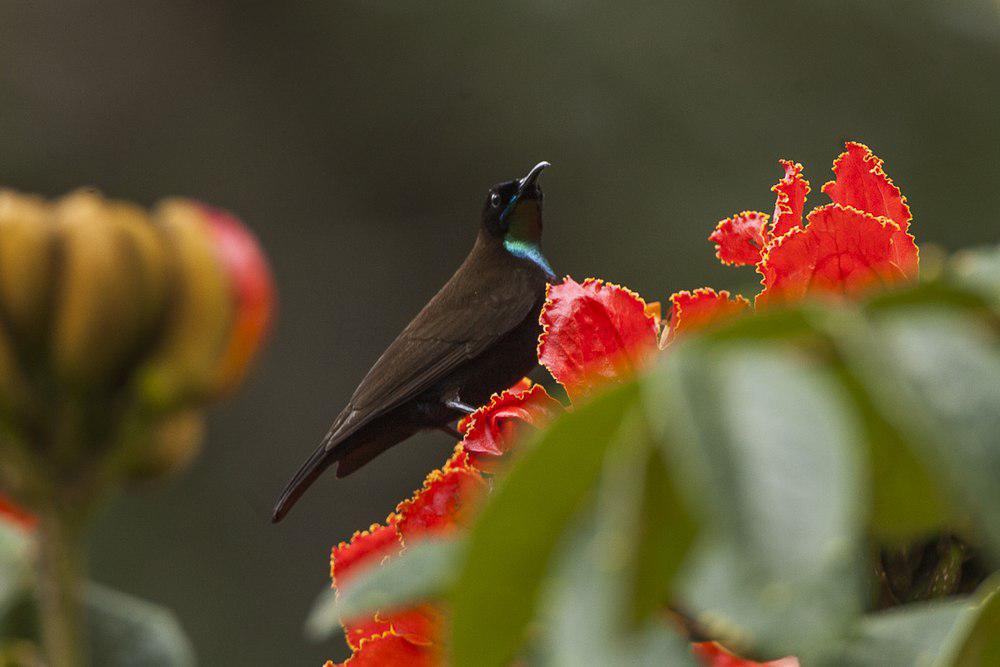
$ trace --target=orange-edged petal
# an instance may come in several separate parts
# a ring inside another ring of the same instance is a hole
[[[729,652],[716,642],[700,642],[691,644],[692,651],[706,667],[799,667],[799,660],[794,657],[787,657],[762,663],[740,658]]]
[[[744,211],[719,222],[708,238],[716,247],[716,257],[726,265],[756,265],[770,240],[770,233],[767,227],[769,215],[756,211]]]
[[[443,614],[439,608],[430,604],[423,604],[411,608],[394,611],[388,614],[378,614],[377,619],[386,621],[394,633],[415,644],[428,645],[440,642],[443,632],[444,619]]]
[[[341,588],[360,572],[379,566],[384,560],[398,553],[402,546],[395,526],[391,523],[385,526],[373,525],[366,531],[356,532],[349,542],[338,544],[331,552],[331,578],[335,587]],[[366,639],[383,633],[391,629],[389,623],[372,616],[362,616],[357,618],[341,619],[348,645],[355,649]]]
[[[657,331],[655,319],[646,313],[646,304],[637,294],[625,288],[594,279],[588,279],[581,284],[568,277],[561,283],[549,286],[545,305],[539,318],[543,328],[538,347],[538,359],[566,389],[571,398],[576,399],[600,385],[629,378],[640,368],[646,365],[657,349]]]
[[[887,217],[895,222],[904,233],[908,230],[912,215],[905,198],[898,188],[883,170],[883,161],[874,155],[868,147],[858,142],[847,142],[845,151],[835,160],[833,168],[836,179],[825,184],[822,189],[835,203],[855,208],[873,215]]]
[[[698,288],[694,292],[684,291],[675,293],[670,298],[672,305],[670,323],[664,344],[670,344],[678,335],[703,328],[717,322],[738,316],[749,308],[749,301],[740,295],[733,297],[725,290],[718,292],[710,288]]]
[[[480,408],[470,416],[470,423],[462,445],[470,455],[474,466],[480,470],[489,471],[497,459],[510,449],[516,440],[519,423],[526,423],[536,427],[547,421],[562,409],[562,405],[548,394],[542,385],[534,385],[527,389],[506,390],[500,394],[494,394],[489,404]]]
[[[910,280],[917,276],[918,251],[912,236],[901,231],[897,224],[888,218],[875,216],[857,209],[831,204],[814,209],[810,214],[807,228],[794,230],[776,240],[759,266],[764,288],[757,297],[756,305],[766,305],[781,301],[796,300],[815,293],[838,294],[855,294],[870,287]]]
[[[344,585],[357,573],[382,562],[386,558],[399,552],[402,546],[398,537],[396,528],[391,522],[387,525],[373,524],[368,530],[356,532],[349,542],[342,542],[333,548],[331,555],[331,578],[334,586],[339,587]]]
[[[802,176],[803,166],[790,160],[781,159],[778,164],[785,169],[785,175],[778,183],[771,188],[776,194],[776,202],[772,220],[771,235],[774,237],[783,235],[793,228],[802,227],[802,222],[806,198],[811,189],[807,180]]]
[[[37,518],[32,514],[21,508],[2,493],[0,493],[0,521],[14,526],[23,531],[33,531],[37,525]]]
[[[217,252],[230,282],[234,304],[234,320],[217,370],[216,389],[221,393],[231,391],[242,381],[268,330],[272,319],[275,302],[275,291],[271,271],[265,256],[253,234],[236,218],[227,212],[202,204],[202,209],[206,215]]]
[[[391,631],[382,634],[365,640],[354,654],[338,667],[432,667],[443,664],[439,651],[432,646],[413,643]]]
[[[470,468],[454,467],[449,469],[432,471],[427,477],[422,488],[411,498],[397,505],[397,528],[404,545],[429,534],[439,534],[468,523],[470,510],[486,490],[486,483],[478,473]]]
[[[530,389],[534,384],[530,378],[524,377],[505,391],[518,393]],[[462,435],[466,434],[471,423],[471,415],[467,415],[460,420],[457,425],[457,429]]]

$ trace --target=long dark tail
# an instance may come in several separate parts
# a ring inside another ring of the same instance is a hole
[[[325,440],[300,468],[282,492],[272,514],[272,522],[276,523],[282,520],[298,500],[319,476],[331,465],[339,460],[344,453],[342,448],[337,447],[327,450]]]

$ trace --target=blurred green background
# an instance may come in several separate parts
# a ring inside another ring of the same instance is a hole
[[[779,156],[804,162],[815,202],[844,138],[864,140],[882,157],[914,209],[917,241],[953,248],[998,240],[1000,201],[1000,5],[994,2],[775,2],[601,3],[560,0],[487,4],[310,1],[277,3],[36,0],[0,3],[0,182],[53,196],[82,184],[146,204],[170,193],[191,196],[234,210],[258,233],[271,257],[280,293],[279,320],[263,360],[242,394],[212,412],[208,446],[191,470],[174,479],[117,498],[104,512],[93,540],[92,567],[95,579],[174,608],[206,665],[307,665],[345,656],[342,644],[309,645],[301,625],[315,594],[327,583],[330,546],[385,516],[454,445],[440,433],[418,436],[346,480],[323,477],[283,524],[269,525],[269,510],[280,488],[315,445],[370,364],[461,261],[475,236],[479,206],[487,188],[546,158],[546,252],[557,272],[624,282],[651,300],[705,284],[738,289],[755,281],[752,271],[721,268],[705,238],[717,220],[745,207],[771,211]]]

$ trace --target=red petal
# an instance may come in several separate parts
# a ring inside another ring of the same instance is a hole
[[[404,501],[397,506],[398,521],[397,525],[399,534],[404,544],[425,535],[446,532],[459,525],[466,525],[469,508],[475,504],[486,488],[485,482],[478,473],[469,468],[454,467],[446,470],[435,470],[428,475],[421,490],[415,493],[411,499]]]
[[[700,288],[693,292],[684,291],[673,294],[670,298],[672,305],[670,324],[664,344],[669,344],[678,335],[703,328],[715,322],[731,318],[743,313],[749,306],[748,300],[739,295],[731,299],[729,291],[717,292],[710,288]]]
[[[413,643],[404,638],[390,631],[371,638],[366,639],[350,658],[340,665],[352,667],[432,667],[443,664],[438,653],[433,647]]]
[[[505,391],[519,393],[527,390],[531,388],[533,383],[529,378],[525,377],[520,380]],[[464,435],[466,434],[471,423],[471,415],[468,415],[460,420],[457,425],[457,430]]]
[[[866,212],[833,204],[816,208],[809,214],[809,224],[806,229],[795,229],[785,236],[776,239],[758,268],[763,277],[764,290],[757,296],[757,305],[799,299],[811,293],[853,294],[875,285],[890,284],[915,278],[917,274],[918,252],[912,236],[900,231],[896,223],[884,217],[878,218]]]
[[[348,543],[342,542],[333,548],[331,556],[331,576],[334,586],[342,586],[358,572],[363,571],[381,562],[387,557],[399,553],[401,546],[395,526],[391,524],[383,526],[374,523],[368,530],[356,532]]]
[[[863,144],[855,142],[847,142],[845,151],[834,162],[833,170],[837,180],[828,182],[821,188],[835,203],[856,208],[874,215],[887,217],[896,222],[903,233],[908,230],[912,215],[905,198],[882,169],[883,161],[874,155],[868,147]]]
[[[638,295],[622,287],[590,278],[580,284],[567,277],[562,283],[549,286],[546,303],[540,317],[543,329],[538,348],[539,360],[564,387],[572,398],[580,397],[599,385],[628,378],[649,361],[657,348],[655,319],[645,312],[645,303]]]
[[[441,611],[435,606],[428,604],[424,604],[410,609],[400,610],[386,615],[384,620],[387,621],[393,632],[414,644],[427,645],[440,642],[444,620]],[[377,618],[383,619],[380,613]]]
[[[241,382],[270,325],[275,301],[275,292],[271,272],[264,254],[252,233],[236,218],[225,211],[202,205],[202,210],[206,213],[217,250],[231,282],[236,308],[229,340],[221,358],[218,377],[218,390],[224,392],[232,389]]]
[[[767,227],[768,215],[760,212],[752,211],[744,211],[718,223],[716,228],[707,238],[716,245],[716,256],[726,265],[756,265],[760,259],[763,250],[769,242],[770,236]]]
[[[778,161],[785,171],[785,176],[771,189],[777,196],[772,222],[771,232],[772,236],[781,236],[793,228],[802,226],[802,219],[806,198],[810,190],[809,182],[802,176],[802,164],[783,159]]]
[[[401,545],[395,526],[391,523],[385,526],[373,525],[367,531],[356,532],[348,543],[343,542],[332,549],[331,562],[331,578],[335,587],[341,588],[360,572],[376,566],[386,559],[399,552]],[[347,643],[353,648],[357,648],[363,640],[391,629],[388,623],[372,617],[363,616],[358,618],[348,619],[341,619]]]
[[[718,642],[701,642],[691,644],[692,651],[701,661],[705,665],[709,667],[799,667],[799,660],[793,656],[763,663],[742,659],[728,652]]]
[[[494,457],[502,456],[516,441],[517,421],[537,426],[551,418],[562,408],[561,404],[549,395],[541,385],[535,385],[525,390],[507,390],[498,395],[494,394],[489,404],[480,408],[470,416],[470,423],[463,442],[464,449],[471,454],[473,465],[481,470],[488,470],[492,465]]]
[[[2,493],[0,493],[0,521],[11,524],[24,531],[31,531],[37,526],[37,518],[30,513],[22,509]]]

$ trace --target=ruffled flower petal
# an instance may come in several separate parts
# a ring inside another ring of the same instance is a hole
[[[480,408],[471,415],[463,442],[464,450],[470,454],[472,466],[484,471],[490,471],[497,459],[508,451],[516,441],[518,426],[525,423],[536,427],[549,420],[562,409],[561,404],[549,395],[541,385],[534,385],[529,388],[506,390],[500,394],[494,394],[489,404]]]
[[[442,470],[435,470],[428,475],[421,490],[417,491],[413,497],[398,504],[396,512],[398,519],[396,526],[404,545],[424,536],[449,532],[457,527],[468,523],[469,509],[475,505],[486,489],[486,483],[474,469],[456,466]]]
[[[715,322],[725,320],[740,315],[749,308],[749,301],[740,295],[733,297],[725,290],[718,292],[710,288],[700,288],[692,292],[684,291],[673,294],[670,298],[672,305],[670,324],[663,344],[670,344],[678,335],[703,328]]]
[[[545,305],[540,316],[543,329],[538,348],[538,359],[566,389],[571,398],[580,398],[600,385],[629,378],[649,361],[657,349],[655,319],[646,313],[646,304],[638,295],[622,287],[591,278],[580,284],[567,277],[562,283],[549,286]]]
[[[771,235],[775,237],[780,236],[797,227],[802,227],[803,216],[806,198],[811,189],[807,180],[802,176],[803,166],[790,160],[781,159],[778,163],[785,169],[785,175],[771,190],[776,193],[776,202],[772,220]]]
[[[716,247],[716,257],[726,265],[756,265],[760,260],[762,252],[770,241],[770,233],[767,227],[769,215],[756,211],[744,211],[719,222],[708,238]]]
[[[892,220],[855,209],[834,204],[816,208],[810,213],[808,226],[804,229],[795,229],[776,240],[759,266],[764,288],[755,301],[758,306],[799,299],[811,294],[855,294],[876,285],[885,285],[913,279],[917,276],[918,252],[913,237],[903,232]]]
[[[794,657],[787,657],[762,663],[740,658],[729,652],[716,642],[701,642],[691,644],[692,651],[706,667],[799,667],[799,660]]]
[[[431,646],[413,643],[391,631],[387,631],[376,636],[366,639],[350,658],[336,666],[331,662],[326,663],[326,667],[433,667],[441,663],[439,653]]]
[[[905,198],[883,170],[883,160],[874,155],[868,147],[858,142],[847,142],[845,151],[835,160],[833,168],[836,179],[825,184],[822,189],[835,203],[855,208],[873,215],[886,217],[894,221],[904,233],[908,230],[912,215]]]
[[[356,532],[349,542],[342,542],[332,549],[331,560],[331,578],[338,591],[357,574],[370,568],[378,566],[388,558],[397,554],[402,546],[395,526],[390,523],[384,526],[376,524],[365,531]],[[363,616],[358,618],[341,619],[348,645],[355,651],[364,640],[390,630],[390,624],[376,617]]]

